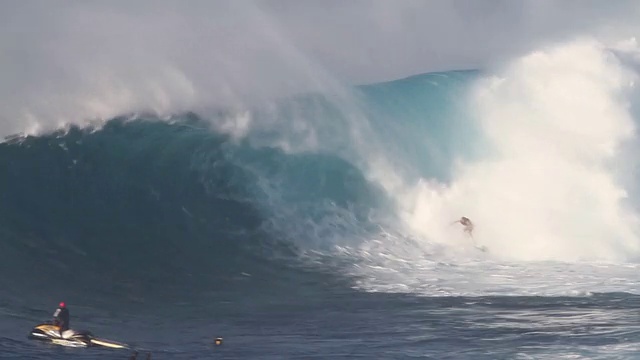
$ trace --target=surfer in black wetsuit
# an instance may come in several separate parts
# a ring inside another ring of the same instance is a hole
[[[56,310],[53,316],[54,317],[53,322],[54,325],[59,326],[60,330],[60,336],[62,337],[64,331],[69,330],[70,318],[69,311],[66,307],[66,305],[64,302],[60,302],[59,306]]]
[[[469,218],[463,216],[460,220],[459,220],[456,221],[452,224],[459,223],[464,226],[464,232],[468,233],[470,237],[474,238],[473,237],[473,234],[472,234],[474,227],[473,223],[471,222]]]

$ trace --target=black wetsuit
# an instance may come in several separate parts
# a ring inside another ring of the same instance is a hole
[[[60,327],[60,331],[61,333],[69,329],[70,324],[69,316],[70,318],[68,309],[65,307],[63,308],[59,308],[55,311],[54,316],[54,324]]]

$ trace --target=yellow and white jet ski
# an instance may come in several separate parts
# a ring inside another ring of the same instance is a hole
[[[102,339],[94,337],[92,333],[88,331],[76,331],[71,329],[64,331],[61,336],[59,326],[44,323],[36,326],[31,330],[28,338],[35,340],[47,341],[57,345],[72,347],[100,347],[118,349],[128,349],[129,347],[125,344],[119,343],[114,341]]]

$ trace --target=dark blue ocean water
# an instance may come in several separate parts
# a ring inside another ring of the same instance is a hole
[[[72,308],[75,324],[84,326],[105,337],[129,341],[141,354],[152,353],[152,358],[163,359],[329,358],[442,359],[543,359],[547,358],[614,359],[636,359],[640,336],[637,309],[640,304],[637,297],[624,294],[606,294],[583,298],[551,297],[447,297],[435,298],[396,294],[368,294],[334,288],[311,296],[293,291],[277,300],[266,301],[256,294],[242,301],[210,299],[210,304],[178,303],[144,309],[134,312],[123,302],[121,311],[110,312],[100,308],[77,306]],[[23,336],[28,327],[46,313],[39,309],[30,309],[23,305],[13,305],[14,313],[3,312],[2,341],[3,358],[76,359],[126,359],[130,351],[66,348],[31,342]],[[213,340],[220,335],[224,344],[215,347]]]
[[[7,138],[0,148],[0,359],[127,359],[134,349],[155,359],[406,359],[634,359],[640,347],[636,264],[597,264],[505,262],[474,250],[453,256],[437,246],[418,246],[421,240],[401,229],[393,201],[371,172],[377,142],[384,141],[385,155],[404,164],[415,164],[400,174],[404,179],[433,178],[447,182],[452,156],[473,157],[481,142],[473,125],[462,126],[464,109],[457,105],[465,84],[477,75],[473,72],[448,72],[360,88],[348,105],[320,95],[307,95],[251,111],[251,129],[229,131],[229,122],[247,116],[226,110],[212,115],[183,114],[162,120],[150,115],[133,115],[111,120],[96,127],[69,127],[54,133]],[[49,319],[60,300],[70,307],[72,328],[91,330],[96,336],[129,344],[133,350],[74,349],[35,342],[25,338],[33,325]],[[213,344],[216,337],[224,338],[221,347]]]

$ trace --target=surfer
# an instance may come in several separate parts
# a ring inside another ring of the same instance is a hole
[[[478,245],[475,240],[473,236],[473,233],[474,225],[469,218],[463,216],[458,220],[452,223],[452,225],[458,223],[462,224],[464,227],[464,232],[468,234],[474,244],[474,246],[478,249],[483,252],[487,252],[487,247],[483,245]]]
[[[469,218],[463,216],[458,220],[452,223],[452,224],[459,223],[464,226],[464,232],[469,234],[470,237],[473,238],[473,234],[472,234],[474,227],[473,223],[471,222]]]
[[[64,302],[60,302],[59,305],[54,314],[53,324],[59,327],[60,335],[63,338],[63,332],[69,329],[70,318],[69,311],[66,307],[66,305]]]

